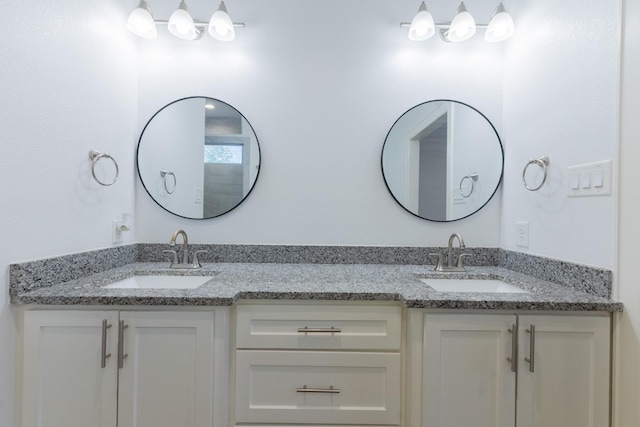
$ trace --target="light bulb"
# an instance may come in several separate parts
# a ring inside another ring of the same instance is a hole
[[[508,39],[514,34],[515,30],[513,19],[505,9],[502,3],[500,3],[495,10],[489,23],[485,35],[485,41],[490,42],[499,42]]]
[[[435,24],[432,15],[427,10],[425,2],[423,1],[420,6],[418,12],[412,21],[410,27],[408,36],[410,40],[417,41],[425,40],[433,36],[435,32]]]
[[[168,30],[176,37],[186,40],[193,40],[197,38],[198,34],[193,19],[189,13],[187,6],[184,0],[181,0],[178,9],[175,10],[170,17],[168,24]]]
[[[458,7],[447,34],[448,41],[457,42],[466,40],[472,37],[476,31],[476,26],[474,18],[467,10],[463,1]]]
[[[209,23],[208,30],[209,34],[217,40],[226,41],[231,41],[235,39],[235,31],[233,23],[227,12],[227,10],[223,0],[219,7],[212,16]]]
[[[146,0],[141,0],[137,8],[132,11],[127,20],[127,29],[131,32],[141,37],[149,39],[153,39],[157,38],[157,31],[151,9]]]

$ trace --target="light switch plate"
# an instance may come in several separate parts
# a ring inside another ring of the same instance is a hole
[[[612,194],[612,160],[607,160],[598,162],[567,167],[566,192],[568,197],[600,196]],[[578,186],[576,189],[576,177],[578,177]]]

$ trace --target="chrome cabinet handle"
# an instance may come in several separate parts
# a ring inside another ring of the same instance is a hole
[[[332,386],[331,385],[328,389],[316,388],[308,388],[305,384],[302,388],[298,388],[297,387],[296,392],[301,393],[325,393],[336,394],[340,393],[340,389],[337,389]]]
[[[101,368],[106,368],[106,359],[111,357],[111,353],[107,353],[107,329],[112,327],[112,325],[108,323],[107,319],[102,319],[102,340],[101,363]]]
[[[531,324],[529,329],[524,330],[530,334],[530,341],[529,356],[528,358],[524,358],[525,361],[529,363],[529,370],[532,374],[533,373],[535,368],[534,364],[535,344],[535,325]]]
[[[512,327],[507,331],[512,334],[511,352],[511,356],[507,358],[511,365],[511,372],[517,372],[518,347],[518,333],[517,324],[512,324]]]
[[[310,328],[305,326],[304,328],[298,328],[298,332],[301,333],[340,333],[342,332],[341,328],[329,327],[331,328]]]
[[[122,369],[124,365],[124,359],[128,357],[128,354],[124,353],[124,331],[129,327],[124,322],[124,320],[120,320],[119,324],[118,345],[118,369]]]

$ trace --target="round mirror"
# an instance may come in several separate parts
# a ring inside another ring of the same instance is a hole
[[[487,204],[497,190],[502,177],[504,158],[502,144],[497,132],[489,120],[475,108],[457,101],[447,100],[434,100],[417,105],[406,112],[396,121],[388,133],[382,151],[382,169],[385,182],[394,199],[409,212],[421,218],[433,221],[455,221],[473,214]]]
[[[235,108],[217,99],[202,97],[189,97],[172,102],[154,114],[143,129],[138,145],[137,154],[138,173],[146,191],[156,203],[169,212],[184,218],[201,219],[217,217],[234,209],[248,196],[258,177],[260,165],[260,150],[256,134],[246,118]]]

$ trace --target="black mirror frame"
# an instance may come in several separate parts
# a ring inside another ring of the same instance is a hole
[[[262,154],[260,144],[254,128],[244,115],[234,107],[226,102],[213,97],[203,96],[189,96],[172,101],[161,108],[152,115],[145,125],[139,137],[136,152],[136,168],[141,184],[151,199],[165,211],[182,218],[196,220],[204,220],[216,218],[226,214],[232,211],[242,204],[249,196],[254,189],[259,178],[262,165]],[[259,167],[255,179],[246,195],[232,208],[215,216],[199,218],[188,217],[175,213],[161,205],[151,194],[144,182],[141,175],[139,164],[140,144],[145,131],[155,117],[162,111],[168,107],[178,102],[196,98],[202,98],[214,100],[224,104],[232,108],[237,111],[250,127],[255,137],[258,150],[259,160]]]
[[[504,172],[504,162],[505,164],[504,148],[502,141],[493,123],[482,113],[477,109],[463,102],[450,99],[434,99],[416,105],[410,108],[398,117],[388,131],[382,149],[380,162],[383,179],[389,192],[398,205],[415,217],[432,222],[455,222],[472,216],[486,206],[493,198],[502,183]],[[449,220],[441,220],[426,218],[421,216],[405,207],[396,197],[393,193],[391,189],[384,173],[384,151],[389,135],[396,124],[400,120],[410,111],[423,105],[432,102],[451,102],[463,105],[473,110],[483,117],[491,127],[495,134],[500,147],[501,157],[501,166],[499,179],[494,190],[485,203],[472,212],[462,217]]]

